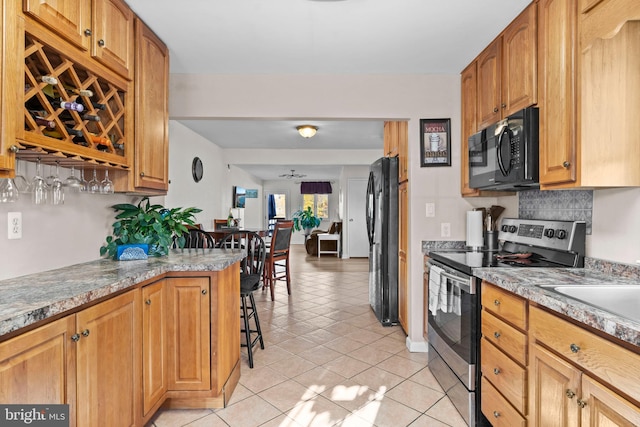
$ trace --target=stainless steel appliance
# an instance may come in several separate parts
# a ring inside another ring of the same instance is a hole
[[[477,251],[467,250],[433,251],[429,253],[429,303],[428,322],[429,366],[433,374],[470,427],[488,425],[485,417],[481,414],[480,397],[480,339],[481,335],[480,312],[480,280],[472,276],[474,268],[482,267],[503,268],[532,267],[583,267],[584,261],[586,225],[580,221],[554,221],[505,218],[501,222],[498,238],[502,245],[500,251]]]
[[[398,319],[398,162],[397,158],[380,158],[371,165],[367,189],[366,204],[366,220],[369,243],[369,298],[371,306],[379,321],[386,326],[397,324]]]
[[[521,190],[535,188],[539,188],[539,156],[538,152],[539,142],[539,132],[538,109],[533,106],[519,111],[471,136],[468,140],[469,187],[490,190]]]

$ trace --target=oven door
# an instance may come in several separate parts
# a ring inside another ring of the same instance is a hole
[[[476,390],[476,367],[478,359],[480,324],[480,304],[477,292],[476,278],[450,268],[431,259],[430,264],[429,290],[428,337],[429,344],[437,351],[439,355],[465,386],[470,390]],[[440,279],[439,285],[430,279],[439,275]]]

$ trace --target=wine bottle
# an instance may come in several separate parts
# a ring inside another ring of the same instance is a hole
[[[91,97],[94,95],[93,91],[92,91],[88,89],[80,89],[67,85],[63,85],[68,94],[69,93],[87,97]]]
[[[83,137],[84,135],[82,131],[80,130],[78,130],[68,126],[65,126],[65,129],[69,135],[72,135],[76,137]]]
[[[101,121],[101,118],[99,116],[90,114],[84,114],[82,117],[83,120],[99,122]]]
[[[68,110],[80,112],[84,112],[84,107],[82,104],[75,102],[64,101],[60,99],[54,99],[49,101],[53,108],[62,108]]]
[[[55,77],[47,75],[43,75],[41,76],[37,76],[34,78],[38,81],[46,83],[49,85],[56,85],[58,84],[58,80]]]
[[[55,121],[49,120],[43,117],[42,112],[38,111],[29,111],[29,112],[32,116],[35,122],[39,125],[49,129],[55,129],[56,126]]]
[[[89,100],[92,107],[97,110],[106,110],[107,107],[106,104],[99,103],[92,100]],[[83,106],[86,105],[84,99],[79,97],[78,97],[75,102],[76,102],[83,105]]]

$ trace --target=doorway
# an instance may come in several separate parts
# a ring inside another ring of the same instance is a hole
[[[369,257],[369,245],[366,227],[366,193],[368,180],[359,178],[347,180],[347,244],[349,257]]]
[[[265,212],[264,224],[266,229],[268,230],[268,236],[271,236],[276,223],[278,219],[287,219],[287,209],[288,191],[271,190],[269,191],[265,191],[265,204],[263,212]]]

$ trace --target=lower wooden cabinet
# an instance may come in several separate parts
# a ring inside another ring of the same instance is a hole
[[[399,226],[398,255],[398,320],[405,333],[409,333],[409,298],[408,263],[408,182],[406,181],[399,185],[399,212],[398,210]]]
[[[143,415],[147,415],[162,398],[167,390],[168,375],[167,352],[167,303],[165,278],[142,288],[142,363]]]
[[[169,390],[208,390],[210,386],[211,371],[210,358],[210,288],[209,279],[204,277],[170,278],[166,279],[169,296],[168,323],[168,334]]]

